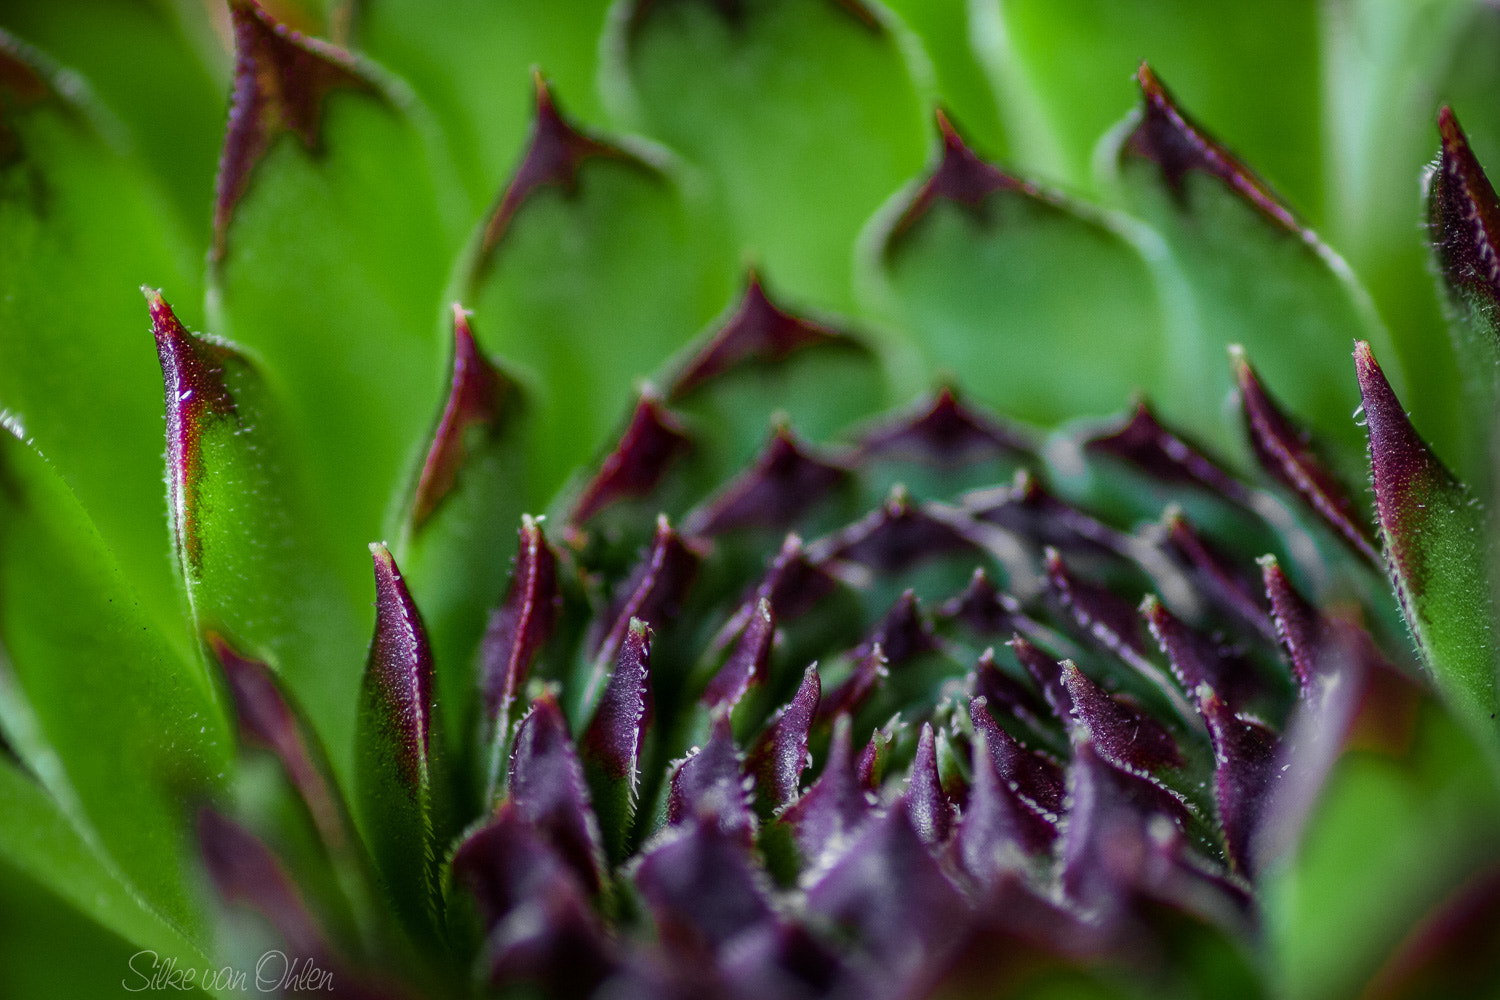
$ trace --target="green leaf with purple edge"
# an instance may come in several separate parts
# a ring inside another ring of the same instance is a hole
[[[1487,518],[1472,496],[1421,440],[1366,343],[1356,345],[1355,362],[1362,396],[1379,525],[1388,568],[1416,647],[1443,694],[1479,737],[1494,748],[1500,736],[1497,655],[1495,609],[1491,595]]]
[[[868,231],[861,261],[864,305],[903,338],[891,377],[904,396],[925,388],[931,380],[961,382],[968,397],[1024,420],[1051,424],[1072,415],[1110,413],[1136,388],[1159,386],[1166,363],[1166,321],[1149,264],[1115,221],[1006,173],[971,150],[941,115],[938,157],[926,175],[884,209]],[[1111,357],[1113,364],[1095,369],[1087,381],[1077,378],[1078,357]]]
[[[370,628],[367,573],[359,554],[371,539],[395,534],[402,513],[392,498],[405,497],[409,464],[423,449],[441,404],[451,332],[439,318],[448,263],[458,250],[462,206],[447,206],[438,193],[448,182],[441,159],[424,141],[421,109],[394,84],[342,51],[288,31],[247,0],[229,5],[238,54],[234,99],[219,170],[208,316],[213,332],[231,339],[254,357],[283,404],[290,463],[303,484],[281,487],[299,507],[299,524],[327,544],[325,600],[341,610],[320,628],[322,674],[349,697],[298,699],[316,714],[352,704],[360,656]],[[338,729],[318,714],[320,731],[345,773],[352,716],[344,709]]]
[[[526,389],[529,403],[527,449],[533,461],[526,497],[531,509],[542,509],[563,483],[603,442],[636,389],[637,375],[652,370],[700,328],[727,297],[731,272],[724,250],[660,151],[629,147],[581,132],[564,118],[547,85],[538,77],[531,140],[524,156],[483,220],[455,278],[464,302],[471,306],[481,346],[504,357]]]
[[[356,735],[355,798],[362,829],[388,894],[409,931],[420,941],[435,938],[440,928],[438,876],[439,846],[447,832],[442,797],[445,790],[442,756],[443,738],[434,696],[432,656],[422,620],[396,564],[385,546],[378,543],[369,546],[375,569],[376,623],[360,695]]]
[[[1284,404],[1334,449],[1340,471],[1357,473],[1362,435],[1347,417],[1357,404],[1355,385],[1345,376],[1348,345],[1356,339],[1390,343],[1370,301],[1347,267],[1270,187],[1184,111],[1148,66],[1138,72],[1144,103],[1113,136],[1108,167],[1123,203],[1158,231],[1169,258],[1162,291],[1185,338],[1172,353],[1171,392],[1156,398],[1169,420],[1193,426],[1198,438],[1230,455],[1243,456],[1242,434],[1222,406],[1232,382],[1220,359],[1227,344],[1241,343]]]
[[[925,112],[897,34],[885,23],[886,13],[859,0],[751,0],[728,6],[704,2],[662,4],[637,0],[617,6],[604,46],[614,57],[601,77],[606,99],[622,122],[670,145],[702,170],[740,258],[762,269],[775,286],[800,302],[846,312],[853,308],[850,249],[868,216],[922,164],[921,122]],[[787,105],[799,109],[794,116],[780,112]],[[805,224],[814,215],[821,220],[816,228]]]
[[[82,504],[141,596],[148,619],[184,654],[189,652],[162,511],[160,395],[150,340],[141,335],[138,288],[143,277],[196,293],[200,285],[188,241],[143,165],[122,150],[106,115],[73,77],[0,32],[0,246],[4,247],[5,294],[0,297],[0,405],[36,440]]]
[[[179,804],[183,796],[205,794],[218,783],[228,762],[230,739],[225,712],[200,661],[184,658],[153,624],[77,500],[42,456],[8,432],[0,434],[0,669],[0,730],[86,842],[109,856],[151,909],[196,941],[204,934],[198,909],[180,862],[189,835]]]
[[[188,332],[159,292],[146,291],[160,365],[166,411],[168,512],[173,554],[187,599],[193,633],[204,640],[211,632],[226,637],[237,649],[273,664],[302,706],[306,706],[333,756],[336,774],[348,778],[353,720],[346,708],[358,692],[354,670],[329,669],[349,653],[337,641],[361,626],[356,612],[339,600],[338,581],[329,574],[329,551],[313,531],[298,468],[288,454],[283,405],[267,384],[261,368],[231,344]]]

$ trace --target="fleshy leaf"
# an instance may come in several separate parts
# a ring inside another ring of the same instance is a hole
[[[674,824],[693,822],[715,826],[725,834],[740,839],[748,846],[755,832],[755,818],[727,714],[722,712],[715,717],[708,742],[701,748],[691,752],[671,777],[667,808],[667,822]]]
[[[1229,343],[1242,343],[1288,406],[1336,449],[1345,469],[1357,469],[1358,430],[1347,417],[1356,404],[1353,386],[1337,376],[1346,370],[1343,354],[1351,340],[1387,337],[1365,292],[1354,283],[1347,265],[1316,237],[1271,189],[1184,112],[1149,68],[1143,65],[1138,74],[1144,101],[1128,134],[1122,133],[1118,151],[1121,194],[1131,209],[1160,232],[1178,277],[1170,284],[1178,317],[1191,331],[1171,359],[1177,367],[1172,391],[1156,396],[1170,418],[1193,426],[1201,439],[1229,450],[1238,444],[1239,435],[1218,403],[1231,388],[1227,372],[1215,360]]]
[[[1017,659],[1041,691],[1056,716],[1065,721],[1072,712],[1072,699],[1067,687],[1063,682],[1061,664],[1022,636],[1016,634],[1009,643]]]
[[[933,507],[915,503],[898,487],[883,505],[852,525],[817,542],[811,555],[814,561],[836,560],[858,563],[880,573],[897,573],[927,559],[957,552],[978,552],[978,544],[949,520],[938,516]]]
[[[1466,330],[1455,331],[1457,352],[1464,363],[1464,376],[1471,389],[1481,390],[1480,400],[1492,403],[1500,324],[1500,203],[1452,110],[1444,106],[1438,116],[1442,152],[1428,182],[1428,228],[1434,252],[1447,291],[1461,311]]]
[[[863,455],[927,462],[942,466],[957,466],[986,457],[1030,452],[1032,444],[1018,431],[961,402],[953,390],[945,386],[929,399],[919,403],[908,413],[866,431],[859,439]]]
[[[198,838],[203,861],[219,895],[228,904],[246,906],[262,915],[284,939],[289,953],[327,961],[329,950],[325,938],[308,909],[291,875],[264,844],[247,830],[209,808],[203,808],[198,815]]]
[[[11,749],[37,777],[85,842],[113,859],[143,901],[197,943],[203,943],[204,927],[179,862],[191,836],[181,805],[184,796],[210,793],[230,760],[231,726],[201,663],[189,659],[156,628],[74,495],[42,457],[6,430],[0,436],[0,596],[0,726]]]
[[[908,388],[922,378],[962,379],[967,395],[1021,419],[1048,424],[1076,414],[1105,414],[1137,387],[1156,387],[1165,361],[1165,315],[1147,261],[1116,224],[1004,173],[973,154],[944,120],[940,156],[926,180],[899,205],[889,206],[873,235],[866,306],[905,336],[917,363],[904,373]],[[1116,362],[1086,381],[1075,378],[1076,358],[1106,352]],[[995,365],[996,353],[1025,351],[1025,365]]]
[[[849,840],[869,816],[870,802],[856,771],[856,763],[850,741],[850,726],[847,717],[839,717],[834,724],[833,735],[822,772],[809,790],[788,807],[780,819],[794,831],[797,846],[803,860],[802,870],[816,870],[849,846]]]
[[[980,656],[973,669],[975,695],[986,698],[986,703],[1031,725],[1036,729],[1044,728],[1041,718],[1046,714],[1047,709],[1028,686],[1001,668],[997,662],[992,648],[987,648]]]
[[[972,746],[973,777],[967,803],[958,824],[958,856],[964,871],[982,885],[990,886],[1008,871],[1025,870],[1027,859],[1049,850],[1055,838],[1055,829],[1025,804],[997,766],[989,745],[988,728],[976,728]]]
[[[711,3],[666,4],[645,2],[624,4],[605,43],[617,61],[606,66],[606,82],[621,118],[638,130],[663,140],[703,168],[741,258],[754,261],[779,286],[798,299],[845,311],[851,307],[849,253],[866,218],[922,163],[921,107],[898,37],[860,3],[769,0],[730,8]],[[794,122],[775,111],[785,106],[799,108]],[[803,224],[816,213],[817,227]]]
[[[620,647],[634,620],[663,621],[674,615],[696,573],[700,557],[698,550],[684,542],[664,516],[658,518],[655,537],[650,549],[621,585],[604,618],[597,620],[591,630],[592,655],[596,661],[608,661]]]
[[[557,582],[556,558],[536,520],[523,515],[518,550],[505,598],[490,616],[480,651],[480,682],[485,720],[491,739],[488,779],[491,800],[499,790],[500,771],[508,752],[512,707],[520,694],[533,661],[551,636],[558,619],[561,597]]]
[[[1252,664],[1213,638],[1191,628],[1165,608],[1153,595],[1147,595],[1140,610],[1168,661],[1173,674],[1184,691],[1193,692],[1206,683],[1236,711],[1243,709],[1249,702],[1265,694],[1266,688]]]
[[[819,503],[826,494],[848,478],[850,472],[842,465],[818,456],[798,442],[788,427],[780,426],[775,429],[755,463],[685,520],[684,529],[690,535],[716,535],[727,531],[750,527],[783,530],[793,526],[805,512]]]
[[[1249,488],[1229,474],[1217,463],[1160,421],[1148,403],[1143,400],[1137,403],[1130,415],[1115,429],[1089,438],[1084,444],[1088,451],[1111,456],[1132,464],[1149,475],[1166,483],[1198,486],[1230,501],[1247,507],[1251,505]]]
[[[1497,701],[1495,611],[1490,595],[1485,519],[1467,490],[1457,481],[1416,432],[1367,344],[1356,344],[1355,359],[1369,435],[1369,447],[1378,518],[1387,565],[1418,650],[1446,696],[1490,740],[1496,732]]]
[[[808,667],[793,699],[779,710],[768,727],[757,742],[746,763],[746,772],[754,776],[757,807],[760,815],[767,816],[794,801],[799,794],[801,775],[809,763],[808,746],[809,734],[818,710],[821,693],[821,680],[815,664]]]
[[[899,597],[873,629],[869,636],[852,655],[863,657],[878,647],[883,651],[888,666],[897,667],[938,647],[930,625],[923,615],[915,591],[909,588]]]
[[[474,895],[485,930],[491,930],[519,907],[533,906],[549,896],[582,895],[582,889],[569,866],[541,837],[522,809],[511,803],[502,805],[483,826],[467,836],[454,852],[451,867],[454,881]]]
[[[607,506],[623,499],[648,495],[660,480],[669,465],[690,442],[679,422],[654,394],[644,392],[619,443],[601,463],[598,471],[584,488],[569,514],[569,525],[582,525]]]
[[[969,701],[969,717],[975,732],[982,732],[996,772],[1027,808],[1054,828],[1062,811],[1065,784],[1062,769],[1052,760],[1027,748],[997,724],[989,713],[984,699],[974,698]]]
[[[1241,872],[1248,872],[1251,864],[1251,848],[1262,810],[1277,774],[1279,742],[1274,732],[1262,723],[1233,713],[1223,700],[1205,684],[1200,684],[1196,693],[1199,708],[1207,724],[1215,755],[1215,796],[1230,857]]]
[[[771,644],[775,634],[775,619],[770,599],[759,597],[731,653],[707,686],[701,700],[710,709],[722,708],[732,709],[751,687],[763,683],[766,678]]]
[[[677,962],[691,955],[711,955],[747,932],[773,919],[769,898],[737,835],[712,822],[693,821],[667,837],[644,857],[635,873],[635,883],[653,916],[665,944],[674,951]]]
[[[584,770],[569,735],[566,722],[553,696],[545,695],[537,699],[518,727],[509,764],[508,799],[518,812],[571,867],[583,886],[591,890],[599,889],[604,863],[601,835],[590,802]]]
[[[1293,491],[1332,528],[1336,535],[1377,566],[1380,560],[1371,531],[1349,493],[1312,448],[1308,435],[1291,421],[1264,388],[1242,349],[1232,345],[1230,352],[1238,386],[1240,403],[1252,449],[1264,470],[1272,477]]]
[[[1183,766],[1184,760],[1173,737],[1160,723],[1139,709],[1115,699],[1086,676],[1069,660],[1061,663],[1060,679],[1068,694],[1073,716],[1084,727],[1090,741],[1101,755],[1124,766],[1150,771]]]
[[[1169,508],[1163,515],[1167,547],[1190,568],[1199,591],[1212,602],[1252,630],[1274,640],[1275,635],[1263,589],[1256,586],[1253,576],[1242,573],[1237,565],[1211,542],[1196,531],[1179,509]]]
[[[433,692],[433,665],[424,627],[400,572],[384,545],[371,544],[376,586],[376,624],[360,694],[355,779],[363,830],[389,895],[411,930],[421,936],[435,932],[437,890],[435,817],[441,737],[436,732]]]
[[[882,647],[877,643],[870,647],[868,652],[857,659],[850,674],[824,697],[818,707],[817,716],[818,721],[851,717],[867,702],[888,676],[887,661]]]
[[[911,766],[909,784],[903,795],[903,801],[913,828],[921,840],[928,845],[940,845],[948,839],[955,819],[953,805],[942,788],[938,770],[934,733],[930,723],[924,721],[919,737],[916,753]]]
[[[612,863],[623,859],[637,805],[642,747],[651,720],[652,706],[649,665],[652,632],[644,621],[632,617],[619,645],[614,669],[578,745],[604,838],[606,852]]]

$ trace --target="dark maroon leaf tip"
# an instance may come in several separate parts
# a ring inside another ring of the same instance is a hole
[[[603,847],[581,763],[571,740],[563,713],[551,694],[538,698],[517,729],[509,767],[508,793],[510,803],[526,821],[544,836],[563,859],[567,861],[584,886],[592,890],[599,888],[604,862]]]
[[[756,595],[767,597],[778,620],[790,621],[806,613],[837,587],[837,581],[821,566],[807,556],[800,536],[794,533],[787,536],[764,577],[757,587]]]
[[[304,36],[273,20],[254,0],[229,0],[229,11],[235,41],[236,62],[229,120],[218,169],[214,222],[213,260],[223,260],[228,231],[236,205],[247,190],[254,168],[279,134],[286,132],[296,134],[308,151],[320,148],[320,125],[324,100],[330,91],[342,87],[377,94],[375,86],[366,78],[348,53],[325,42]]]
[[[570,195],[577,191],[580,166],[590,158],[616,159],[644,166],[643,162],[620,149],[581,132],[563,116],[545,80],[539,72],[534,75],[535,97],[535,116],[528,147],[520,165],[510,180],[486,224],[472,274],[478,276],[486,270],[497,248],[523,204],[538,188],[555,187]]]
[[[1393,573],[1408,585],[1422,587],[1430,574],[1424,558],[1428,546],[1408,541],[1418,537],[1431,498],[1461,494],[1464,488],[1425,444],[1410,421],[1366,342],[1357,342],[1354,354],[1368,436],[1377,514],[1386,541],[1385,554]],[[1405,586],[1399,588],[1404,600]]]
[[[980,551],[980,546],[960,525],[931,505],[912,503],[904,490],[898,486],[881,507],[840,531],[815,543],[812,557],[815,562],[839,561],[859,564],[877,573],[898,573],[926,560],[955,553]]]
[[[398,772],[405,787],[413,794],[428,784],[428,759],[431,737],[433,660],[422,619],[400,572],[384,543],[372,543],[370,549],[373,559],[376,589],[376,625],[369,653],[364,685],[381,724],[386,728],[397,757]]]
[[[259,913],[281,934],[292,953],[307,958],[330,956],[326,941],[307,908],[295,884],[281,863],[253,833],[209,808],[202,808],[197,815],[197,838],[204,865],[220,897],[229,904],[246,906]]]
[[[798,795],[801,775],[809,763],[808,748],[809,735],[818,710],[821,694],[821,679],[815,664],[808,667],[793,699],[780,709],[751,752],[745,769],[755,778],[757,799],[763,814],[767,815],[790,804]]]
[[[720,711],[714,718],[709,740],[686,758],[671,777],[667,805],[668,823],[679,824],[694,820],[716,826],[724,832],[742,840],[744,846],[749,848],[756,827],[755,816],[752,810],[748,784],[733,737],[728,713]]]
[[[669,396],[673,399],[680,399],[714,378],[743,364],[758,362],[772,363],[781,361],[802,349],[820,344],[838,343],[853,346],[859,343],[847,334],[783,310],[768,297],[758,275],[751,272],[743,299],[731,318],[694,352],[673,380]]]
[[[581,748],[585,757],[597,763],[609,778],[627,780],[633,790],[636,786],[641,747],[651,720],[651,692],[649,666],[651,635],[648,625],[638,618],[631,618],[617,656],[614,670],[581,742]]]
[[[52,87],[41,69],[34,64],[22,45],[0,29],[0,164],[8,164],[21,154],[16,134],[7,126],[6,119],[11,109],[22,109],[46,101],[53,93]]]
[[[1500,258],[1496,248],[1500,235],[1500,200],[1473,153],[1465,135],[1451,109],[1445,106],[1439,113],[1438,122],[1441,139],[1440,160],[1429,181],[1428,204],[1430,237],[1445,281],[1452,290],[1476,301],[1483,309],[1494,331],[1497,320],[1494,313],[1500,309]]]
[[[1191,628],[1174,615],[1152,594],[1143,599],[1140,611],[1155,638],[1182,690],[1191,693],[1204,683],[1219,692],[1237,709],[1262,692],[1262,686],[1251,665],[1222,646],[1219,642]]]
[[[1244,574],[1237,565],[1199,534],[1187,521],[1179,509],[1172,507],[1165,512],[1163,519],[1166,530],[1166,546],[1191,572],[1200,592],[1216,605],[1261,635],[1274,641],[1275,633],[1262,590],[1258,588],[1253,576]]]
[[[623,583],[606,613],[593,627],[592,655],[608,659],[618,649],[633,619],[648,621],[668,621],[676,614],[679,605],[696,574],[701,557],[700,549],[681,538],[663,515],[658,517],[655,537],[649,550]]]
[[[929,722],[923,722],[903,801],[913,828],[924,843],[935,846],[946,842],[952,830],[954,819],[954,806],[942,787],[939,773],[934,730]]]
[[[1018,601],[995,586],[982,567],[976,567],[965,590],[944,602],[938,613],[942,620],[959,623],[978,635],[990,637],[1002,636],[1015,630],[1021,614]]]
[[[807,792],[789,806],[781,816],[792,829],[806,869],[820,868],[828,860],[824,853],[847,846],[848,838],[866,819],[872,807],[857,772],[856,759],[851,746],[850,725],[848,717],[840,717],[836,722],[823,771]]]
[[[1042,729],[1041,717],[1046,714],[1047,708],[1027,686],[1003,670],[997,662],[992,648],[987,648],[979,657],[973,670],[974,693],[985,698],[988,704],[996,707],[1031,725],[1036,729]]]
[[[455,345],[451,389],[419,476],[411,511],[413,527],[420,528],[454,487],[465,458],[465,436],[472,427],[494,427],[500,417],[502,402],[511,385],[479,350],[470,328],[466,312],[456,303],[453,307]]]
[[[888,675],[887,660],[883,649],[877,642],[856,661],[852,672],[823,699],[818,709],[817,718],[819,722],[850,717],[873,695]]]
[[[1070,569],[1055,548],[1045,551],[1045,566],[1050,587],[1081,628],[1102,646],[1132,663],[1147,651],[1146,643],[1142,635],[1136,608],[1126,599],[1106,588],[1080,578]]]
[[[1055,825],[1024,803],[1017,790],[1018,786],[999,768],[989,738],[991,727],[976,725],[972,747],[972,782],[957,832],[959,860],[965,871],[982,885],[989,886],[1008,872],[1026,868],[1026,858],[1042,854],[1050,849],[1056,834]]]
[[[480,674],[487,718],[505,724],[509,708],[521,689],[534,658],[549,639],[556,624],[561,602],[556,573],[556,558],[537,521],[523,514],[518,548],[505,598],[500,606],[492,612],[480,648]]]
[[[981,209],[988,196],[998,191],[1014,191],[1033,197],[1042,197],[1037,188],[1010,175],[979,157],[964,141],[943,110],[935,112],[941,145],[941,155],[937,166],[919,189],[891,228],[885,244],[885,251],[889,255],[938,201],[948,201],[976,211]]]
[[[1062,681],[1061,664],[1021,635],[1014,635],[1009,643],[1018,661],[1041,691],[1051,709],[1059,719],[1066,721],[1072,712],[1072,702],[1066,686]]]
[[[210,631],[205,638],[215,658],[223,668],[237,716],[241,738],[248,744],[266,748],[277,757],[307,808],[325,844],[334,852],[342,850],[348,840],[343,812],[309,737],[268,665],[261,661],[242,655],[222,636]]]
[[[1272,555],[1261,559],[1262,576],[1280,641],[1288,656],[1301,693],[1305,697],[1312,693],[1314,681],[1319,672],[1321,651],[1327,635],[1327,624],[1320,612],[1298,592]]]
[[[1239,390],[1239,397],[1250,443],[1261,466],[1270,476],[1293,491],[1349,545],[1377,566],[1381,561],[1371,530],[1358,510],[1349,492],[1312,449],[1309,436],[1289,419],[1269,395],[1240,347],[1236,345],[1229,348]]]
[[[984,698],[972,698],[969,704],[969,716],[975,732],[983,732],[989,753],[999,775],[1029,809],[1055,827],[1062,811],[1065,783],[1062,768],[1051,759],[1027,748],[997,724],[987,708]]]
[[[1111,696],[1080,671],[1070,660],[1060,663],[1060,678],[1067,691],[1072,707],[1072,716],[1083,727],[1096,750],[1109,759],[1121,765],[1149,771],[1183,766],[1184,761],[1176,742],[1162,725],[1144,712]]]
[[[225,365],[243,360],[226,346],[189,334],[158,291],[142,288],[148,302],[163,380],[165,404],[170,513],[175,544],[187,568],[195,570],[201,563],[202,539],[197,529],[200,485],[203,473],[202,434],[210,420],[236,416],[236,404],[224,382]]]
[[[922,614],[920,603],[913,589],[907,589],[888,610],[869,636],[852,654],[861,658],[870,654],[877,646],[883,650],[887,665],[893,667],[900,666],[921,655],[939,648],[937,641],[930,625]]]
[[[1028,469],[1017,469],[1010,485],[979,490],[964,496],[964,507],[976,519],[999,526],[1044,546],[1053,546],[1075,552],[1106,553],[1130,557],[1133,545],[1126,535],[1052,495]]]
[[[689,536],[711,536],[737,529],[750,528],[787,529],[841,483],[849,478],[849,470],[840,462],[819,456],[804,446],[786,426],[777,426],[752,466],[725,486],[722,491],[687,517],[683,528]]]
[[[738,640],[728,658],[706,688],[701,700],[709,708],[733,708],[751,687],[763,682],[766,677],[772,641],[775,634],[775,618],[770,599],[761,596],[751,611]]]
[[[1304,239],[1310,238],[1304,227],[1271,189],[1235,156],[1184,113],[1149,67],[1143,63],[1136,74],[1145,101],[1139,123],[1126,139],[1121,150],[1121,158],[1137,157],[1154,163],[1160,170],[1169,188],[1180,201],[1185,202],[1187,195],[1184,180],[1189,172],[1196,171],[1218,179],[1277,227]]]
[[[1001,423],[963,403],[950,388],[944,387],[930,400],[921,402],[909,412],[873,428],[861,436],[859,446],[864,455],[923,462],[943,467],[953,467],[999,455],[1029,453],[1032,446],[1022,433]]]
[[[1274,732],[1259,721],[1234,713],[1206,683],[1197,689],[1198,706],[1207,724],[1215,755],[1215,796],[1230,858],[1240,872],[1249,872],[1253,841],[1263,807],[1280,759],[1279,740]]]
[[[690,440],[679,421],[648,387],[642,394],[624,434],[614,449],[602,462],[597,473],[584,488],[568,516],[569,526],[581,526],[602,510],[619,500],[647,495],[655,488],[670,465],[690,445]]]
[[[1090,452],[1112,456],[1135,466],[1148,475],[1165,483],[1191,485],[1203,488],[1244,507],[1250,507],[1250,489],[1227,473],[1199,448],[1160,422],[1146,401],[1138,401],[1130,416],[1116,430],[1086,439],[1085,448]]]

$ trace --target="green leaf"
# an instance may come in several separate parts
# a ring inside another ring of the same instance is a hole
[[[474,306],[475,330],[485,348],[514,367],[528,393],[529,507],[541,510],[570,472],[590,457],[613,429],[635,394],[635,380],[656,367],[703,326],[727,298],[731,280],[727,259],[673,176],[655,159],[580,133],[560,115],[546,86],[538,79],[537,113],[528,153],[484,225],[462,271],[463,301]]]
[[[75,96],[78,87],[0,33],[0,62],[7,83],[0,85],[4,114],[0,135],[0,246],[4,246],[4,294],[0,296],[0,405],[33,437],[77,496],[138,591],[147,618],[186,655],[188,651],[162,514],[160,384],[136,289],[146,279],[197,294],[196,261],[143,168],[100,135],[98,106],[80,98],[59,96],[60,86]]]
[[[1369,449],[1378,520],[1388,568],[1417,648],[1445,696],[1482,737],[1494,745],[1498,731],[1497,650],[1485,512],[1420,439],[1366,344],[1356,346],[1355,360],[1369,436]]]
[[[1138,72],[1145,105],[1121,131],[1111,155],[1120,195],[1134,212],[1158,230],[1169,249],[1176,280],[1162,285],[1188,331],[1173,352],[1174,378],[1159,400],[1167,415],[1231,454],[1243,451],[1240,429],[1222,404],[1232,387],[1230,367],[1223,362],[1227,345],[1241,343],[1285,405],[1331,446],[1337,446],[1343,470],[1357,469],[1363,438],[1350,416],[1358,402],[1354,381],[1347,376],[1347,353],[1356,338],[1389,342],[1363,290],[1346,267],[1266,184],[1186,114],[1147,66]]]
[[[604,81],[623,121],[672,146],[703,169],[724,212],[742,259],[757,266],[786,296],[822,308],[849,311],[853,304],[850,249],[865,220],[899,185],[920,169],[924,155],[923,108],[894,32],[864,3],[829,0],[752,0],[728,6],[701,2],[662,4],[630,3],[621,7],[605,44],[618,58]]]
[[[1295,851],[1261,875],[1261,891],[1274,993],[1295,1000],[1352,995],[1384,960],[1412,924],[1476,866],[1491,858],[1500,829],[1500,797],[1482,753],[1462,727],[1430,700],[1424,700],[1412,725],[1409,747],[1393,757],[1367,748],[1347,751],[1334,769]]]
[[[221,778],[229,753],[227,722],[200,662],[186,662],[151,623],[77,501],[40,455],[8,433],[0,436],[0,644],[6,660],[0,662],[0,720],[8,739],[84,837],[94,838],[162,917],[198,941],[202,927],[180,862],[190,840],[183,799],[207,792]]]
[[[1126,81],[1144,59],[1195,96],[1195,105],[1279,186],[1286,188],[1303,208],[1317,216],[1323,179],[1318,172],[1321,116],[1317,5],[1304,3],[1270,5],[1235,2],[1205,6],[1189,0],[1155,0],[1147,4],[1119,4],[1104,0],[981,0],[970,5],[974,36],[990,72],[1019,167],[1053,182],[1087,189],[1092,185],[1091,162],[1098,139],[1133,103]]]
[[[8,819],[0,828],[0,864],[20,871],[99,926],[139,948],[153,950],[164,958],[174,958],[184,965],[201,965],[207,962],[201,951],[147,903],[123,876],[116,866],[86,841],[55,801],[12,761],[0,757],[0,810]],[[7,927],[5,937],[13,932]]]
[[[935,78],[932,82],[935,100],[973,140],[999,158],[1007,158],[1009,150],[995,95],[978,55],[967,4],[927,2],[923,0],[883,0],[883,5],[899,16],[903,24],[899,30],[909,31],[921,49],[921,58],[931,63],[929,68],[916,63],[908,53],[913,76],[920,85],[928,69]]]
[[[926,179],[877,225],[866,296],[869,310],[901,332],[917,360],[896,366],[907,391],[924,388],[918,379],[944,379],[963,386],[968,396],[1024,419],[1048,423],[1081,413],[1102,414],[1114,411],[1138,388],[1156,386],[1165,360],[1165,321],[1149,265],[1134,245],[1108,219],[1008,175],[979,158],[943,119],[941,157]],[[1109,357],[1111,364],[1080,369],[1080,358]]]
[[[460,168],[475,214],[482,210],[523,152],[532,111],[531,82],[533,68],[538,67],[570,98],[570,109],[587,122],[603,121],[603,112],[594,91],[599,59],[597,39],[604,26],[609,0],[573,0],[560,4],[534,0],[369,0],[359,6],[357,47],[407,79],[438,117]]]

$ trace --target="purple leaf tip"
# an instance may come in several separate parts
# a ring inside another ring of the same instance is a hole
[[[724,487],[722,491],[687,517],[684,530],[693,536],[711,536],[742,528],[787,529],[849,476],[849,470],[840,463],[817,456],[798,441],[788,427],[777,426],[752,466]]]
[[[597,473],[584,488],[568,516],[569,526],[581,526],[602,510],[619,500],[648,495],[656,486],[670,465],[690,444],[690,440],[677,419],[648,388],[642,395],[618,444],[602,462]]]
[[[591,806],[584,773],[569,734],[561,709],[549,694],[537,699],[518,728],[511,757],[508,785],[509,800],[521,816],[547,839],[560,856],[568,862],[585,887],[595,891],[600,884],[604,853],[597,821]]]
[[[556,558],[537,521],[528,515],[523,515],[519,543],[508,588],[503,602],[491,615],[480,649],[480,673],[487,717],[501,720],[522,687],[533,660],[549,639],[556,624],[561,602],[556,573]]]
[[[1500,200],[1473,153],[1467,139],[1450,107],[1442,107],[1438,119],[1441,142],[1440,160],[1429,182],[1428,205],[1430,235],[1443,277],[1452,290],[1472,299],[1488,317],[1492,330],[1498,318],[1494,314],[1500,307],[1500,257],[1497,253],[1497,242],[1500,238]]]
[[[763,596],[756,601],[738,640],[726,661],[707,686],[701,700],[708,708],[733,708],[752,686],[762,683],[766,676],[771,645],[775,634],[775,619],[770,600]]]
[[[597,763],[609,778],[627,781],[631,789],[636,788],[640,753],[645,734],[651,720],[651,693],[649,667],[651,636],[649,625],[637,618],[631,618],[617,656],[614,670],[581,742],[581,748],[585,757]]]
[[[376,622],[364,682],[365,694],[387,736],[403,786],[413,795],[427,786],[433,705],[432,698],[433,661],[425,629],[406,583],[384,543],[372,543],[370,549],[373,559],[376,590]]]
[[[757,803],[762,815],[769,815],[793,802],[798,796],[801,775],[809,763],[808,746],[810,732],[817,713],[821,696],[821,679],[815,664],[808,667],[793,699],[780,709],[753,749],[747,762],[746,769],[755,779]]]

